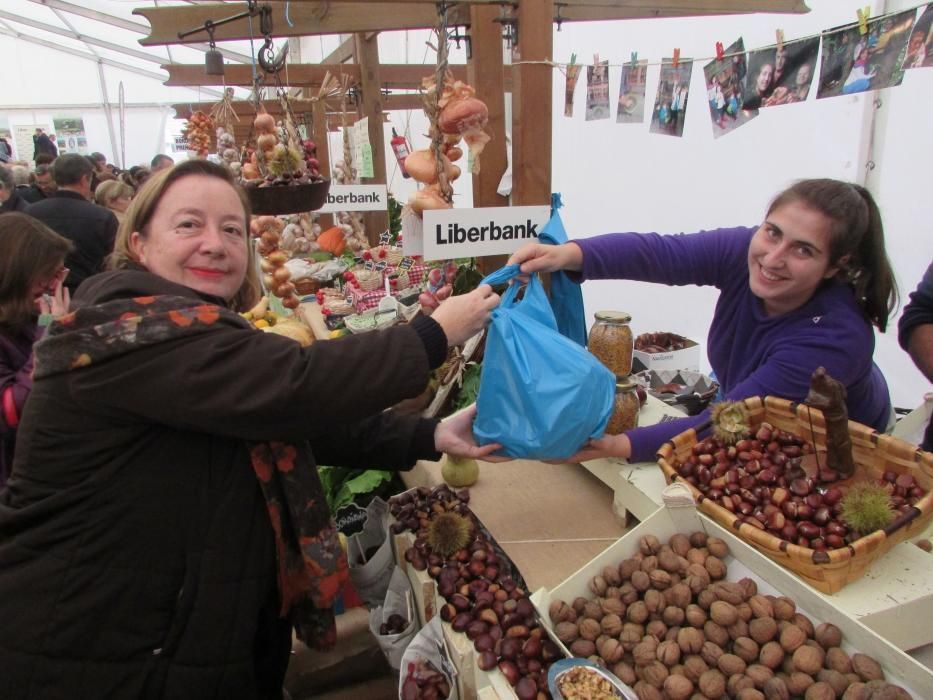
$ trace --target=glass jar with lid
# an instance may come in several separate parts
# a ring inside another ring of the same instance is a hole
[[[606,434],[616,435],[637,427],[640,402],[637,392],[636,382],[627,378],[616,383],[616,389],[613,412],[605,430]]]
[[[595,321],[590,331],[588,341],[588,348],[617,378],[626,377],[631,373],[634,344],[634,340],[630,325],[631,315],[620,311],[596,311],[595,316]]]

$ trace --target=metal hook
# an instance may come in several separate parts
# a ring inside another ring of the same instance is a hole
[[[564,20],[561,15],[561,12],[563,5],[562,3],[556,3],[556,9],[555,22],[557,26],[557,31],[560,33],[562,24]]]

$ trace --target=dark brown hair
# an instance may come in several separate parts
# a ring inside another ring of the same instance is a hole
[[[858,185],[832,179],[810,179],[799,181],[778,195],[768,208],[768,215],[781,206],[791,203],[800,203],[831,220],[829,260],[831,266],[840,266],[839,276],[851,286],[859,304],[869,321],[881,331],[885,331],[889,317],[899,301],[894,275],[886,253],[881,213],[869,191]]]
[[[185,177],[195,175],[215,177],[227,183],[235,190],[243,206],[244,222],[244,235],[248,236],[251,211],[249,200],[244,190],[237,183],[232,173],[224,166],[204,160],[186,160],[168,169],[163,170],[151,176],[140,189],[126,212],[115,239],[114,250],[107,263],[111,269],[119,269],[141,264],[130,243],[132,233],[137,232],[144,237],[149,234],[147,228],[161,199],[172,184]],[[228,305],[235,310],[244,311],[255,305],[260,298],[259,283],[255,261],[255,250],[251,240],[247,239],[248,261],[244,282]]]
[[[0,215],[0,324],[16,330],[22,330],[35,322],[38,312],[32,293],[33,287],[38,283],[53,277],[65,258],[73,249],[73,244],[38,220],[23,213],[12,212]]]

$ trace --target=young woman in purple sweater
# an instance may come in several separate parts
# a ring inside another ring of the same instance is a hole
[[[524,273],[566,270],[579,273],[579,279],[626,279],[677,285],[714,285],[720,290],[708,337],[708,358],[727,399],[772,395],[802,402],[808,392],[810,375],[819,366],[845,385],[850,418],[884,432],[893,416],[887,385],[872,358],[874,347],[873,325],[883,332],[897,300],[896,284],[885,250],[881,215],[870,193],[860,186],[829,179],[802,180],[775,197],[760,227],[721,229],[686,235],[618,233],[577,240],[558,246],[530,244],[515,252],[508,263],[520,263]],[[595,440],[574,457],[574,462],[614,455],[636,461],[653,461],[656,450],[669,438],[708,419],[708,412]]]
[[[64,267],[64,259],[73,247],[70,242],[34,218],[21,213],[7,213],[0,217],[0,489],[6,483],[13,461],[16,433],[23,407],[32,388],[33,345],[41,336],[51,319],[68,311],[68,290],[62,286],[67,271]]]

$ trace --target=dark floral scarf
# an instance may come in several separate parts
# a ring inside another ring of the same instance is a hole
[[[335,524],[329,513],[317,470],[299,458],[300,452],[294,445],[281,442],[249,443],[251,462],[265,497],[277,548],[278,578],[282,604],[281,614],[294,622],[300,638],[312,647],[325,648],[333,644],[336,637],[332,606],[348,579],[347,559],[340,545]],[[160,295],[112,301],[83,308],[62,317],[52,324],[45,339],[36,346],[36,379],[71,371],[149,346],[183,337],[234,327],[251,333],[251,325],[237,314],[220,306],[177,296]]]

